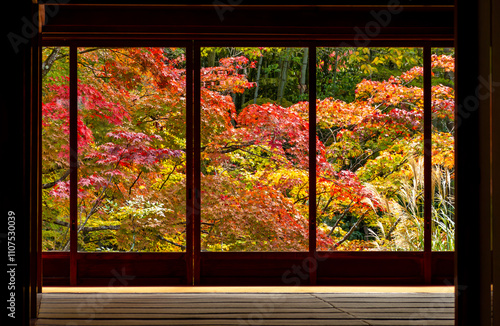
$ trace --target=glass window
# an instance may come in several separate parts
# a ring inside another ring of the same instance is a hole
[[[91,252],[98,251],[140,251],[161,252],[184,251],[186,244],[185,209],[186,149],[185,66],[185,50],[181,48],[78,48],[78,55],[78,250]]]
[[[212,48],[202,48],[201,92],[201,249],[207,251],[304,251],[308,249],[308,154],[309,125],[308,120],[308,48],[267,47],[243,48]]]
[[[432,164],[433,195],[432,212],[432,249],[439,251],[454,251],[455,230],[454,211],[455,204],[454,193],[455,182],[454,145],[454,130],[455,126],[454,113],[454,48],[434,48],[432,52]]]
[[[69,225],[70,221],[69,204],[69,176],[70,172],[69,161],[69,74],[69,47],[43,47],[42,52],[42,186],[42,250],[47,251],[69,251],[70,243]]]
[[[319,143],[317,165],[317,250],[336,250],[423,250],[423,76],[423,48],[328,48],[317,48],[317,134]]]
[[[309,242],[309,205],[316,206],[316,249],[320,251],[348,250],[419,251],[424,250],[424,221],[423,48],[317,47],[316,52],[316,157],[315,167],[309,163],[309,49],[300,47],[202,47],[201,51],[200,92],[200,134],[201,200],[201,251],[307,251]],[[189,172],[186,167],[186,50],[182,48],[88,48],[78,48],[78,118],[75,126],[78,136],[78,250],[84,252],[115,251],[181,252],[186,250],[186,177]],[[69,47],[47,47],[43,49],[42,86],[43,250],[69,250]],[[453,48],[434,48],[432,56],[432,250],[454,250],[454,191]],[[309,172],[316,168],[316,194],[309,194]]]

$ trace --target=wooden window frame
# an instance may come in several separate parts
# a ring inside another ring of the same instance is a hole
[[[424,148],[425,190],[425,243],[423,252],[316,252],[316,210],[311,204],[309,227],[309,250],[304,252],[200,252],[200,166],[200,106],[200,82],[198,77],[200,69],[200,46],[211,46],[264,44],[274,46],[294,46],[309,47],[312,54],[320,46],[340,46],[353,38],[352,34],[328,34],[330,28],[316,28],[306,42],[303,35],[294,30],[286,34],[279,25],[272,28],[274,35],[257,28],[240,27],[241,38],[225,34],[216,26],[212,34],[201,36],[194,33],[195,27],[188,28],[189,33],[180,36],[175,33],[151,34],[152,28],[139,23],[139,27],[125,27],[140,31],[132,36],[116,31],[121,29],[116,23],[104,27],[97,24],[86,26],[83,32],[79,31],[79,25],[64,26],[65,19],[59,20],[52,25],[48,24],[46,31],[41,34],[40,46],[70,46],[70,97],[71,125],[75,126],[76,112],[76,48],[90,46],[117,47],[176,46],[186,48],[187,66],[188,94],[186,123],[195,127],[187,130],[187,148],[192,157],[187,159],[188,166],[186,199],[187,248],[185,253],[79,253],[76,249],[76,182],[72,182],[70,206],[71,214],[71,252],[42,252],[41,257],[44,268],[43,282],[48,285],[112,285],[279,285],[393,284],[453,284],[453,252],[432,252],[430,239],[431,231],[430,201],[431,151]],[[422,47],[424,51],[424,143],[427,147],[431,140],[431,99],[430,56],[432,47],[454,47],[450,36],[435,35],[428,29],[423,29],[422,33],[431,33],[429,37],[388,34],[370,41],[368,47]],[[310,111],[309,121],[315,121],[316,74],[311,73],[309,93]],[[156,263],[163,268],[148,274],[147,270],[126,272],[140,262],[145,266],[152,266]],[[76,128],[70,127],[70,149],[76,154]],[[315,169],[313,164],[310,168],[310,189],[314,190],[316,186]],[[73,155],[71,181],[76,180],[76,159]],[[133,276],[118,283],[116,274]],[[309,68],[312,73],[315,69],[315,60],[310,60]],[[310,150],[311,162],[315,162],[315,151]],[[314,149],[315,143],[310,136],[310,147]],[[310,134],[315,136],[315,131],[311,123]],[[368,263],[375,268],[364,268]],[[169,272],[173,265],[175,272]]]

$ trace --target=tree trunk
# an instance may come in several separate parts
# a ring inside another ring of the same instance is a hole
[[[334,61],[335,60],[333,71],[332,83],[333,85],[332,90],[333,88],[333,92],[331,95],[333,98],[336,94],[337,90],[337,73],[339,54],[338,56],[338,51],[336,51],[335,57]]]
[[[208,66],[210,67],[214,67],[215,65],[216,52],[214,48],[209,54],[208,57]]]
[[[304,48],[303,50],[304,52],[303,56],[301,72],[300,87],[300,95],[303,95],[305,92],[307,87],[306,83],[307,71],[308,58],[309,54],[308,48]]]
[[[241,95],[241,109],[240,107],[241,111],[244,107],[246,99],[245,93],[244,91]]]
[[[287,73],[288,69],[290,52],[290,48],[287,48],[284,60],[281,71],[281,76],[279,85],[277,102],[281,105],[282,103],[283,98],[284,94],[284,89],[286,84],[287,78]]]
[[[61,48],[59,47],[55,47],[52,51],[51,53],[45,61],[43,62],[42,67],[42,78],[45,77],[50,70],[52,66],[57,59],[61,50]]]
[[[257,102],[259,87],[260,78],[261,70],[263,60],[263,56],[262,54],[259,58],[257,72],[256,83],[256,87],[255,89],[253,103],[256,104]]]

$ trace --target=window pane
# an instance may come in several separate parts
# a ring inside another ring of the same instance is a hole
[[[317,48],[317,133],[320,144],[318,148],[317,187],[317,250],[423,250],[423,103],[422,48]]]
[[[80,48],[78,59],[78,148],[79,152],[78,221],[78,247],[80,251],[147,251],[158,252],[181,251],[185,250],[185,150],[186,146],[185,131],[185,50],[177,48]]]
[[[69,96],[69,47],[46,47],[42,49],[43,60],[42,69],[42,248],[46,251],[68,251],[70,242],[69,229]]]
[[[454,115],[454,48],[437,48],[432,50],[432,64],[433,70],[432,85],[432,154],[433,170],[432,174],[433,182],[432,229],[432,249],[440,251],[454,251],[455,232],[454,211],[455,204],[454,191],[455,180],[454,151],[454,130],[455,126]]]
[[[201,223],[202,250],[211,251],[295,251],[308,249],[308,101],[308,69],[308,50],[301,48],[206,48],[202,48],[201,95]]]

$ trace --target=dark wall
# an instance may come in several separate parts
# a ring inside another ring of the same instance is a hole
[[[30,267],[30,216],[34,216],[30,210],[30,172],[29,168],[30,150],[30,134],[26,131],[30,121],[29,108],[30,96],[26,83],[29,79],[30,56],[30,45],[37,37],[37,29],[32,25],[31,0],[20,0],[9,3],[2,19],[4,25],[2,41],[2,73],[0,111],[0,146],[2,153],[1,189],[0,248],[2,284],[1,283],[2,320],[7,320],[6,325],[28,325],[30,317],[30,306],[36,296],[31,295],[30,273],[37,270]]]

